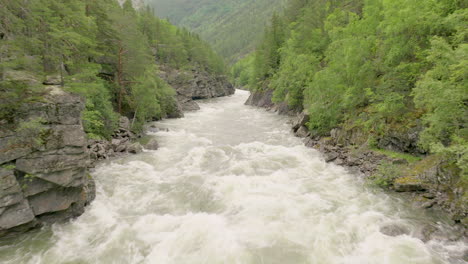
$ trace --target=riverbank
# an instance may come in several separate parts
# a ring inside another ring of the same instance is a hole
[[[244,106],[248,93],[239,91],[233,96],[200,101],[200,111],[188,112],[183,119],[166,119],[154,124],[162,130],[149,134],[158,141],[160,148],[156,151],[146,151],[101,163],[91,172],[96,182],[97,197],[81,217],[67,223],[54,225],[23,235],[6,246],[0,244],[0,253],[5,264],[28,263],[37,262],[55,264],[67,262],[92,263],[158,263],[162,261],[168,264],[193,263],[297,264],[316,263],[340,264],[345,263],[379,263],[383,258],[390,264],[464,264],[463,253],[468,248],[464,242],[440,239],[433,234],[428,242],[422,243],[423,227],[437,220],[440,233],[453,235],[458,234],[446,221],[421,209],[413,208],[402,200],[363,185],[360,179],[351,176],[342,167],[325,163],[320,153],[303,145],[302,140],[292,135],[286,117],[267,112],[262,109]]]
[[[432,211],[442,211],[450,216],[455,228],[459,229],[460,235],[457,239],[466,239],[468,235],[468,204],[465,186],[459,186],[459,180],[458,170],[440,157],[432,155],[413,155],[392,150],[392,146],[402,145],[407,146],[416,145],[417,135],[409,135],[389,139],[388,145],[390,149],[384,149],[371,145],[369,134],[362,130],[354,127],[350,129],[342,128],[333,129],[328,136],[319,136],[310,131],[306,126],[309,119],[309,114],[289,109],[284,103],[279,105],[272,102],[272,91],[252,93],[245,104],[260,107],[285,115],[291,116],[291,124],[293,132],[296,136],[304,139],[304,144],[321,152],[326,162],[331,162],[347,168],[355,174],[363,176],[369,183],[380,187],[384,190],[398,193],[405,199],[416,207]],[[427,235],[436,234],[436,228],[428,228]]]

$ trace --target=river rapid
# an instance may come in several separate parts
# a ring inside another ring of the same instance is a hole
[[[287,118],[255,108],[243,105],[248,96],[246,91],[238,91],[234,96],[202,101],[200,111],[188,113],[185,118],[158,122],[156,126],[170,130],[152,134],[160,143],[161,149],[102,163],[92,172],[97,184],[97,198],[82,216],[66,224],[58,224],[22,235],[12,240],[0,242],[0,263],[12,264],[27,263],[61,263],[78,264],[91,263],[220,264],[421,264],[466,263],[462,257],[468,248],[465,242],[434,239],[425,243],[420,239],[423,225],[436,225],[447,233],[454,232],[442,217],[433,216],[422,210],[410,207],[404,201],[368,186],[361,178],[350,174],[342,167],[325,163],[320,153],[304,146],[301,140],[292,135]],[[394,225],[410,230],[410,235],[388,236],[380,231],[382,227]]]

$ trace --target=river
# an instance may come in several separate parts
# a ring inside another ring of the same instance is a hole
[[[157,126],[169,130],[151,134],[160,141],[161,149],[102,163],[92,172],[97,184],[97,198],[82,216],[66,224],[58,224],[0,243],[0,262],[9,264],[30,263],[67,263],[72,264],[95,263],[216,264],[367,264],[422,264],[465,263],[461,256],[468,248],[465,243],[434,239],[425,243],[417,238],[422,226],[435,223],[445,232],[453,232],[443,219],[406,205],[404,201],[368,186],[359,177],[350,174],[342,167],[325,163],[319,152],[303,146],[301,140],[293,136],[286,118],[263,110],[243,105],[248,96],[248,92],[238,91],[234,96],[202,101],[200,111],[186,114],[185,118],[156,122]],[[388,225],[398,225],[411,230],[411,235],[387,236],[379,230]]]

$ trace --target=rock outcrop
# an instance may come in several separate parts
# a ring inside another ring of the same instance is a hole
[[[277,114],[294,116],[294,115],[303,109],[292,109],[288,106],[286,102],[278,103],[273,103],[272,99],[273,97],[273,90],[266,88],[264,90],[252,92],[245,104],[246,105],[259,107],[266,108],[267,110],[279,113]]]
[[[85,106],[85,102],[81,97],[67,93],[55,86],[49,86],[43,99],[23,105],[18,110],[13,123],[3,122],[0,131],[0,236],[11,233],[24,231],[41,224],[62,221],[79,215],[84,212],[84,207],[94,199],[95,193],[94,183],[87,172],[89,156],[86,150],[87,141],[81,122],[81,113]]]
[[[87,145],[88,151],[90,155],[91,161],[93,164],[98,161],[107,159],[127,154],[137,154],[143,151],[143,148],[139,142],[135,142],[138,136],[130,131],[130,123],[129,119],[125,117],[121,117],[119,121],[119,127],[114,133],[111,140],[96,140],[90,139]]]
[[[177,91],[177,99],[183,111],[190,111],[199,110],[199,106],[194,100],[214,98],[231,95],[235,93],[235,89],[231,83],[230,84],[226,76],[215,75],[205,72],[195,70],[189,71],[174,70],[166,67],[161,67],[160,76],[163,79]]]

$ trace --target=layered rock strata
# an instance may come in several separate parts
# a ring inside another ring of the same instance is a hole
[[[84,207],[94,199],[95,193],[94,182],[87,172],[89,157],[86,148],[87,142],[81,121],[81,114],[86,104],[81,97],[64,92],[59,87],[50,86],[41,100],[21,105],[12,123],[3,122],[0,131],[0,236],[7,234],[26,230],[42,224],[66,220],[84,213]]]

